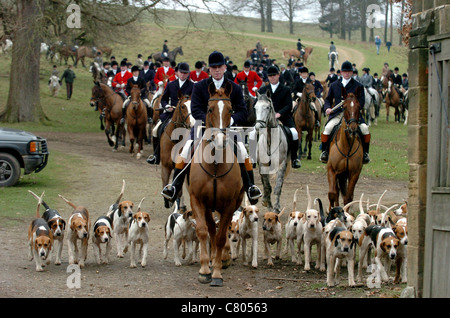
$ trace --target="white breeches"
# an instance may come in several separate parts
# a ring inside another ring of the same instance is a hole
[[[340,114],[333,118],[325,125],[323,133],[325,135],[330,135],[334,127],[334,126],[338,125],[341,120],[342,116],[343,118],[343,113]],[[369,130],[367,125],[364,123],[358,125],[363,135],[367,135],[369,134]]]
[[[298,140],[298,133],[295,127],[290,127],[292,128],[289,128],[292,134],[293,140],[293,141]],[[249,139],[251,139],[253,141],[257,140],[256,139],[256,129],[253,129],[253,130],[249,132]]]
[[[159,119],[157,123],[155,126],[152,131],[152,135],[153,137],[157,137],[157,133],[159,128],[162,123],[161,119],[160,121]]]
[[[249,157],[247,150],[245,147],[244,143],[241,141],[237,141],[239,151],[238,156],[238,161],[243,163],[245,159]],[[189,159],[190,155],[190,151],[193,140],[189,139],[190,140],[187,140],[180,154],[181,157],[186,161]]]

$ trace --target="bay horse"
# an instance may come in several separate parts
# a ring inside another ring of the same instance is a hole
[[[392,76],[391,78],[392,73],[390,70],[389,73],[383,79],[382,83],[385,94],[386,116],[386,122],[389,122],[389,113],[390,107],[393,107],[395,111],[394,113],[395,121],[396,123],[400,121],[400,107],[402,106],[400,100],[400,96],[397,90],[394,86]]]
[[[122,144],[125,145],[125,137],[126,133],[123,124],[119,124],[122,117],[122,109],[123,101],[122,97],[118,94],[110,87],[103,83],[96,82],[93,91],[93,98],[91,98],[91,102],[99,102],[99,110],[100,108],[100,103],[104,106],[103,111],[105,123],[105,133],[109,144],[112,148],[114,145],[113,151],[117,150],[120,137],[122,138]]]
[[[210,98],[208,104],[205,124],[206,128],[205,134],[196,148],[192,161],[189,174],[189,191],[191,207],[196,221],[196,231],[200,244],[200,267],[198,280],[202,283],[208,283],[212,286],[223,286],[222,268],[229,265],[231,258],[229,252],[230,248],[227,233],[233,214],[239,207],[244,196],[244,192],[240,169],[233,149],[227,139],[227,129],[230,125],[233,110],[230,99],[232,88],[231,83],[227,83],[225,88],[216,89],[213,82],[208,86]],[[220,220],[217,226],[213,216],[214,211],[220,214]],[[211,258],[207,244],[210,238]],[[209,265],[211,259],[213,268],[212,275]]]
[[[134,148],[135,140],[138,147],[136,154],[136,158],[139,159],[141,158],[143,150],[143,143],[146,136],[147,114],[147,108],[144,103],[140,98],[141,90],[138,85],[134,84],[130,91],[130,102],[127,108],[126,114],[126,118],[127,130],[130,141],[130,146],[129,153],[134,154]]]
[[[179,90],[178,95],[178,102],[173,113],[172,117],[160,137],[160,152],[161,172],[161,176],[163,188],[168,184],[171,173],[174,168],[174,164],[177,154],[180,152],[190,133],[190,128],[194,125],[194,120],[191,115],[190,106],[190,95],[183,95]],[[175,129],[185,128],[187,133],[183,135],[179,135],[180,131],[175,135],[173,135]],[[171,203],[164,197],[165,208],[169,208]],[[172,153],[173,148],[177,153]],[[181,142],[180,146],[177,144]],[[182,192],[180,191],[180,197]]]
[[[305,86],[302,93],[302,96],[295,107],[293,117],[298,135],[300,143],[302,142],[302,132],[306,130],[307,135],[304,142],[308,144],[308,154],[307,159],[310,160],[312,159],[311,155],[312,143],[314,133],[315,123],[315,112],[311,109],[310,104],[316,102],[315,89],[313,85],[308,83]],[[300,146],[300,152],[303,147]]]
[[[175,63],[177,54],[183,55],[184,54],[182,48],[182,46],[178,46],[180,47],[177,47],[171,51],[168,52],[168,56],[170,60],[170,62],[174,61]],[[162,63],[162,52],[158,52],[158,53],[151,54],[156,64],[157,61],[158,62]]]
[[[344,102],[342,106],[344,110],[340,126],[335,134],[331,137],[329,154],[329,158],[326,166],[329,189],[328,196],[330,205],[329,209],[339,205],[339,194],[342,194],[345,205],[353,201],[353,194],[363,166],[363,151],[362,144],[358,130],[358,125],[360,118],[360,105],[357,98],[363,93],[359,86],[354,93],[347,94],[345,88],[342,88],[342,94]]]
[[[255,125],[256,121],[256,115],[255,111],[254,106],[256,100],[249,92],[247,80],[247,77],[246,79],[242,81],[238,80],[239,84],[239,86],[241,86],[245,103],[246,103],[248,116],[246,121],[245,126],[253,127]]]
[[[303,62],[305,66],[306,64],[307,66],[307,61],[310,55],[312,55],[313,48],[311,47],[307,47],[303,50],[305,50],[305,54],[304,52],[303,57],[300,57],[301,62]]]
[[[257,160],[264,191],[262,205],[275,212],[280,214],[280,198],[285,176],[287,176],[290,165],[288,143],[287,137],[281,126],[277,121],[275,117],[275,111],[270,97],[271,93],[269,88],[265,94],[261,94],[257,93],[257,101],[255,105],[256,116],[257,118],[255,127],[257,134]],[[274,191],[275,201],[274,205],[272,205],[271,197],[272,189],[270,175],[276,175],[276,182]],[[265,128],[263,131],[261,128]]]
[[[98,52],[103,53],[97,47],[97,49],[93,47],[84,46],[80,46],[76,51],[75,58],[76,56],[74,66],[77,67],[77,63],[81,60],[83,68],[84,67],[86,67],[84,61],[85,57],[91,58],[95,58],[97,53]]]

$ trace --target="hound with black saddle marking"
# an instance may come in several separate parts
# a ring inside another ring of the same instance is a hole
[[[356,244],[350,231],[346,229],[346,227],[337,226],[330,232],[325,241],[326,249],[327,271],[327,285],[331,287],[340,283],[340,277],[341,259],[345,259],[347,261],[348,277],[348,286],[355,286],[354,276],[355,246]]]
[[[45,220],[39,216],[39,210],[43,194],[42,195],[38,202],[36,212],[36,219],[33,220],[29,227],[28,231],[29,253],[29,259],[31,262],[34,258],[36,265],[36,271],[43,271],[43,261],[46,261],[47,266],[50,262],[50,260],[48,257],[51,251],[53,244],[53,235],[51,230],[46,220]]]
[[[120,201],[124,193],[125,185],[125,180],[123,180],[123,184],[121,192],[115,203],[110,206],[107,216],[111,218],[112,222],[112,226],[117,248],[117,257],[123,258],[125,253],[128,251],[128,233],[129,225],[131,221],[133,214],[133,208],[134,204],[130,201]]]
[[[103,264],[109,264],[109,259],[110,253],[112,246],[112,231],[113,233],[112,224],[112,220],[107,216],[100,216],[94,224],[93,229],[93,234],[92,238],[94,255],[96,261],[98,265]],[[102,253],[101,244],[105,244],[105,250],[104,257],[102,257]]]
[[[56,249],[55,265],[61,265],[61,255],[63,246],[66,223],[57,210],[50,208],[42,199],[41,203],[46,209],[42,217],[46,221],[52,232],[54,241],[54,246],[49,257],[50,261],[52,259],[52,255]],[[32,194],[39,202],[39,198],[36,194],[29,190],[28,192]],[[55,243],[58,242],[58,244]]]
[[[80,268],[84,268],[87,255],[89,232],[91,225],[89,217],[89,213],[87,209],[83,206],[77,206],[63,197],[64,196],[59,195],[66,203],[74,209],[68,221],[69,226],[68,229],[68,244],[69,260],[69,264],[78,264]],[[78,247],[77,240],[81,240],[81,256],[79,256],[79,252]]]

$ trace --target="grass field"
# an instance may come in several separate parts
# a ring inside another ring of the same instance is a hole
[[[282,50],[294,48],[298,34],[292,35],[276,23],[275,32],[269,35],[279,39],[262,39],[268,33],[261,33],[257,22],[241,18],[238,23],[230,23],[230,33],[209,25],[204,19],[198,26],[204,29],[185,29],[182,22],[187,20],[175,12],[175,16],[162,28],[144,19],[135,28],[132,39],[111,44],[114,54],[119,60],[125,56],[133,63],[140,52],[145,57],[150,54],[161,50],[164,39],[169,39],[169,49],[182,44],[184,53],[177,61],[186,61],[192,65],[198,60],[206,60],[212,50],[219,50],[230,57],[240,69],[245,59],[245,52],[253,47],[259,39],[263,46],[267,46],[271,58],[276,58],[278,64],[285,62],[281,57]],[[68,102],[65,97],[65,83],[61,88],[59,97],[55,98],[51,97],[47,87],[47,83],[53,64],[41,56],[41,104],[49,120],[45,123],[0,124],[0,126],[27,130],[33,132],[96,132],[100,133],[98,116],[89,105],[89,101],[93,84],[91,74],[80,66],[75,69],[76,77],[72,99]],[[392,123],[393,114],[390,123],[385,123],[385,110],[383,105],[377,125],[370,128],[372,135],[370,154],[372,162],[363,167],[362,177],[367,177],[408,181],[407,127],[402,124]],[[62,153],[52,152],[48,166],[42,172],[22,177],[20,184],[14,188],[0,189],[0,217],[8,213],[8,206],[16,205],[29,212],[30,202],[23,202],[24,190],[47,189],[46,197],[57,197],[57,191],[62,191],[70,186],[68,179],[61,179],[59,171],[71,169],[83,174],[83,160]],[[357,67],[366,66],[379,73],[386,60],[392,66],[398,66],[401,73],[407,70],[407,48],[394,46],[389,54],[383,49],[382,55],[376,56],[374,45],[360,42],[351,42],[334,39],[337,47],[349,47],[364,54],[366,63]],[[4,109],[8,94],[11,57],[0,55],[0,111]],[[316,42],[329,45],[330,38],[315,26],[307,25],[297,25],[296,30],[301,29],[302,39],[305,44]],[[318,161],[320,153],[319,142],[314,142],[313,147],[313,161],[302,160],[302,168],[298,171],[326,175],[325,165]],[[327,49],[316,46],[308,68],[318,73],[328,70]],[[61,75],[65,68],[57,63]],[[253,35],[240,34],[244,29]],[[21,215],[7,215],[13,219]]]

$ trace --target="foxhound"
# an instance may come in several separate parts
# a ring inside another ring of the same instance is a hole
[[[252,260],[252,268],[256,269],[258,265],[257,262],[258,240],[258,231],[259,209],[254,205],[249,205],[247,201],[247,197],[245,194],[244,198],[245,204],[238,220],[239,231],[240,239],[242,246],[243,263],[246,267],[248,264],[247,251],[246,244],[248,239],[251,239],[251,243],[250,258],[248,258]]]
[[[125,253],[128,251],[128,233],[129,225],[131,221],[133,214],[133,208],[134,204],[130,201],[124,201],[120,202],[124,192],[125,184],[125,180],[123,180],[123,184],[121,192],[115,203],[110,206],[109,210],[106,215],[111,218],[114,237],[117,247],[117,257],[123,258]]]
[[[97,264],[109,264],[109,259],[110,253],[112,246],[112,231],[113,233],[112,224],[112,220],[107,216],[100,216],[95,222],[93,226],[93,234],[92,239],[94,256]],[[104,258],[102,257],[101,244],[105,244],[105,249]]]
[[[285,209],[283,209],[279,214],[272,212],[267,212],[264,214],[264,218],[262,226],[263,230],[264,243],[265,249],[265,254],[264,259],[268,259],[268,266],[274,266],[272,259],[270,245],[277,243],[277,248],[275,258],[279,260],[281,252],[282,234],[282,227],[280,219],[281,215],[283,214]]]
[[[340,283],[340,260],[344,258],[347,262],[348,276],[348,282],[349,286],[355,286],[354,275],[355,247],[356,243],[354,241],[352,233],[345,227],[335,226],[325,240],[326,250],[327,274],[327,285],[331,287]]]
[[[386,269],[389,260],[394,260],[397,256],[397,252],[399,245],[399,241],[392,229],[383,227],[378,225],[371,225],[366,228],[364,233],[359,242],[360,249],[359,258],[358,275],[357,280],[361,282],[362,276],[362,263],[368,252],[369,247],[374,247],[375,251],[375,256],[374,260],[377,267],[378,268],[377,275],[381,275],[381,281],[388,281],[388,277]]]
[[[150,218],[149,213],[145,212],[141,212],[141,204],[144,199],[144,197],[139,204],[137,212],[133,216],[129,227],[129,231],[128,242],[130,245],[131,252],[130,259],[130,267],[134,268],[138,266],[136,266],[136,248],[139,243],[140,245],[140,262],[142,267],[145,267],[147,262],[148,247],[149,235],[149,226]]]
[[[87,209],[83,206],[77,206],[63,197],[64,196],[59,195],[66,203],[74,209],[68,221],[69,225],[68,230],[68,244],[69,260],[69,264],[78,264],[80,268],[84,268],[87,255],[89,232],[91,225],[89,217],[89,213]],[[77,240],[81,240],[81,255],[79,258]]]
[[[54,241],[54,247],[49,258],[50,260],[52,257],[52,255],[56,250],[55,265],[61,265],[61,255],[63,246],[66,223],[57,210],[51,208],[47,205],[45,201],[42,200],[41,203],[46,209],[42,217],[46,221],[52,232]],[[39,198],[36,194],[29,190],[28,192],[32,194],[39,202]]]
[[[165,241],[163,253],[164,259],[166,259],[168,255],[167,248],[168,242],[173,234],[174,261],[176,266],[180,266],[182,265],[179,254],[179,248],[182,243],[187,245],[188,249],[188,254],[186,259],[189,264],[193,264],[196,258],[196,254],[199,247],[199,241],[196,234],[196,223],[191,210],[183,213],[178,213],[178,205],[175,201],[175,208],[173,213],[169,216],[165,226]]]
[[[232,260],[236,260],[238,258],[241,240],[241,238],[239,232],[239,220],[242,213],[242,207],[239,208],[239,209],[234,212],[231,223],[229,227],[228,234],[230,245],[231,256]]]
[[[397,251],[396,266],[396,275],[393,283],[407,283],[407,248],[408,240],[407,219],[403,218],[398,220],[396,224],[393,228],[393,230],[399,240],[399,246]]]
[[[44,265],[42,261],[46,261],[47,266],[50,262],[50,258],[49,260],[48,257],[51,251],[53,244],[53,236],[52,232],[49,227],[47,221],[39,217],[39,211],[43,194],[42,195],[38,202],[36,210],[36,218],[32,222],[29,227],[28,232],[29,254],[29,261],[35,260],[36,267],[36,271],[43,271],[43,267]]]
[[[295,242],[299,241],[303,233],[302,231],[303,229],[301,225],[304,213],[296,210],[296,196],[298,189],[295,190],[293,201],[293,207],[292,211],[289,215],[288,221],[285,226],[286,238],[287,241],[286,246],[286,251],[290,248],[291,256],[291,260],[298,265],[302,265],[301,251],[301,247],[299,244],[297,247],[298,258],[296,255],[295,250]]]

